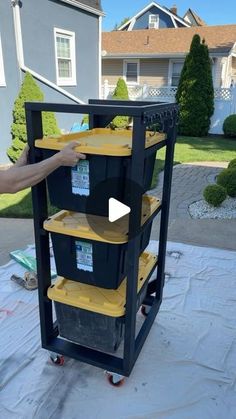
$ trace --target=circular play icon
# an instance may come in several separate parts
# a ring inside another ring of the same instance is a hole
[[[131,208],[114,198],[109,198],[108,216],[109,222],[114,222],[118,220],[128,214],[131,210]]]
[[[112,178],[99,183],[94,189],[90,191],[90,195],[87,197],[86,212],[87,221],[92,231],[104,241],[116,243],[123,243],[128,241],[128,238],[131,238],[138,234],[141,226],[147,222],[150,217],[158,208],[160,204],[159,200],[151,196],[145,195],[142,187],[136,183],[129,180],[123,181],[116,178]],[[139,228],[135,231],[129,233],[129,223],[130,217],[135,216],[135,205],[141,205],[141,214],[140,221],[138,224]]]

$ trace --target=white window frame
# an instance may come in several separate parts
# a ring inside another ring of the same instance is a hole
[[[159,15],[157,14],[149,14],[149,21],[148,28],[151,29],[158,29],[159,27]],[[154,16],[156,19],[156,21],[155,22],[151,22],[151,20]]]
[[[130,85],[138,85],[139,83],[140,68],[140,64],[139,60],[129,59],[123,61],[123,77],[127,84]],[[130,63],[136,63],[137,65],[137,81],[135,82],[127,81],[126,75],[127,73],[127,64]]]
[[[56,75],[57,85],[60,86],[75,86],[77,85],[76,74],[76,63],[75,42],[75,33],[73,32],[58,28],[54,28],[54,37],[55,55],[56,71]],[[57,36],[60,35],[70,39],[71,64],[71,68],[72,76],[67,78],[59,76],[58,60],[59,58],[57,55]]]
[[[6,87],[6,83],[5,76],[4,66],[2,50],[1,35],[0,36],[0,87]]]
[[[172,82],[173,70],[173,64],[177,63],[181,63],[184,64],[184,59],[170,59],[169,62],[168,80],[168,86],[176,87],[178,86],[172,86]]]

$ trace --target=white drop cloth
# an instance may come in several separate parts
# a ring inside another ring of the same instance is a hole
[[[212,419],[236,419],[236,252],[192,246],[169,242],[166,263],[166,284],[164,290],[164,298],[161,308],[131,375],[119,389],[109,385],[100,369],[67,358],[63,367],[53,365],[49,360],[47,352],[40,347],[40,339],[37,291],[26,291],[10,280],[12,273],[23,274],[24,270],[14,261],[0,268],[0,419],[111,419]],[[150,242],[149,250],[157,249],[157,242]],[[29,247],[29,255],[34,251]]]

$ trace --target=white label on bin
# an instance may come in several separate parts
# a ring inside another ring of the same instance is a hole
[[[86,242],[80,241],[75,241],[76,247],[76,256],[77,268],[86,271],[93,272],[93,259],[92,244]]]
[[[80,160],[78,164],[71,169],[71,173],[72,193],[74,194],[84,196],[89,196],[90,192],[89,170],[89,161],[87,160]]]

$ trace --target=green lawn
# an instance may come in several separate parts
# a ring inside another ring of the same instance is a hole
[[[0,217],[17,218],[32,218],[32,205],[31,192],[30,188],[29,188],[15,194],[4,194],[0,195]],[[49,205],[48,211],[50,216],[59,210],[55,207]]]
[[[3,217],[25,218],[29,218],[31,213],[30,209],[32,208],[31,193],[30,189],[26,189],[26,190],[19,192],[15,194],[4,194],[0,195],[0,216]]]
[[[226,139],[222,137],[209,137],[205,138],[185,137],[179,137],[177,141],[175,149],[174,164],[201,161],[229,161],[236,157],[236,140]],[[30,188],[26,190],[13,195],[7,194],[0,195],[0,217],[5,217],[28,218],[32,217],[32,209]],[[164,167],[165,149],[161,149],[157,154],[157,158],[153,176],[152,188],[156,186],[158,174]],[[50,213],[55,213],[55,208],[52,207],[48,209]]]

